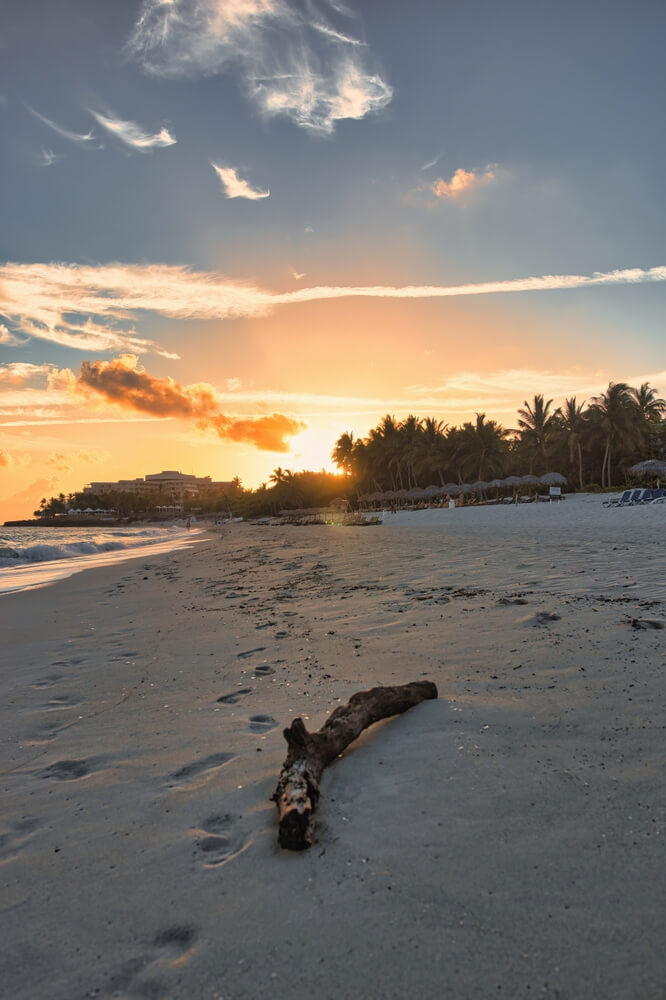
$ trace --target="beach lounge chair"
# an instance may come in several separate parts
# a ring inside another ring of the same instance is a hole
[[[635,489],[630,492],[630,496],[626,501],[622,501],[619,506],[637,505],[640,501],[640,499],[644,491],[641,489]]]
[[[625,505],[629,502],[631,495],[633,491],[629,489],[624,491],[620,497],[615,497],[603,502],[603,505],[608,507]]]
[[[654,489],[652,497],[647,503],[662,503],[666,502],[666,494],[663,488]]]

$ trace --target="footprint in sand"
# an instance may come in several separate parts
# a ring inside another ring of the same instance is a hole
[[[232,816],[226,814],[212,816],[206,819],[196,831],[197,837],[195,844],[196,852],[201,855],[205,867],[217,867],[224,864],[237,856],[250,846],[251,840],[247,840],[235,829],[236,823]]]
[[[190,762],[171,774],[170,778],[176,782],[186,784],[190,782],[194,779],[213,771],[223,766],[235,758],[235,754],[231,753],[219,752],[197,760]]]
[[[529,603],[528,600],[522,597],[501,597],[497,602],[498,606],[521,605],[526,605]]]
[[[276,720],[270,715],[266,714],[257,714],[249,717],[249,724],[248,728],[251,733],[265,733],[275,728],[278,724]]]
[[[74,707],[80,704],[80,700],[72,695],[62,695],[49,700],[44,707],[48,710],[52,711],[56,710],[67,709]]]
[[[252,688],[240,688],[235,691],[221,696],[217,698],[217,702],[223,704],[235,704],[244,696],[251,693]]]
[[[38,690],[49,688],[55,686],[59,681],[63,679],[63,675],[57,674],[50,675],[47,675],[41,678],[31,685],[32,688]]]
[[[18,855],[25,841],[42,825],[40,821],[34,818],[29,817],[25,817],[12,825],[11,829],[1,834],[0,835],[0,864],[10,860]]]
[[[252,649],[238,653],[237,656],[238,659],[245,659],[250,657],[258,653],[265,651],[265,647],[259,647]]]
[[[174,994],[165,981],[156,977],[154,973],[179,968],[189,960],[195,951],[198,934],[197,929],[189,924],[173,925],[158,933],[145,953],[129,959],[111,976],[105,985],[106,996],[121,996],[126,1000],[166,1000]],[[99,989],[87,995],[97,995]]]
[[[525,623],[537,626],[549,625],[550,623],[561,620],[561,616],[556,613],[551,613],[546,611],[536,612],[535,616],[530,616],[522,620]]]
[[[83,759],[71,759],[58,761],[46,767],[42,773],[43,778],[53,779],[63,781],[77,780],[90,774],[94,768],[91,765],[91,761]]]
[[[269,664],[261,664],[254,668],[254,674],[259,677],[263,676],[267,676],[275,673],[274,668]]]

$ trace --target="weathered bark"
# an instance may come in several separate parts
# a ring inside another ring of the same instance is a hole
[[[347,704],[337,708],[319,731],[309,734],[300,716],[283,732],[288,745],[288,752],[273,798],[279,810],[279,824],[278,841],[280,846],[292,850],[301,850],[311,845],[314,837],[314,814],[319,800],[319,781],[323,769],[334,760],[370,725],[384,718],[401,713],[424,700],[438,698],[436,685],[429,681],[416,681],[404,685],[381,687],[355,693]]]

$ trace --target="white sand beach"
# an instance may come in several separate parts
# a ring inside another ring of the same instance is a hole
[[[607,510],[597,496],[581,495],[561,503],[401,513],[377,527],[228,525],[192,548],[83,572],[44,589],[0,596],[2,796],[0,851],[2,932],[1,991],[9,1000],[322,998],[588,998],[652,1000],[666,996],[664,857],[666,692],[664,506]],[[273,793],[286,750],[281,729],[299,714],[313,730],[358,689],[425,678],[436,682],[440,697],[371,728],[322,776],[320,840],[302,854],[279,850]]]

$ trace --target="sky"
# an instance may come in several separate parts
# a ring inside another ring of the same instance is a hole
[[[472,0],[467,3],[382,0],[7,0],[0,24],[0,521],[30,515],[42,496],[77,490],[91,480],[116,480],[171,469],[257,487],[275,468],[333,470],[330,451],[344,430],[363,438],[384,414],[430,416],[456,426],[480,412],[513,428],[518,407],[539,392],[561,404],[567,395],[587,401],[613,381],[648,382],[666,395],[666,190],[664,184],[666,97],[666,6],[656,0],[568,2]]]

